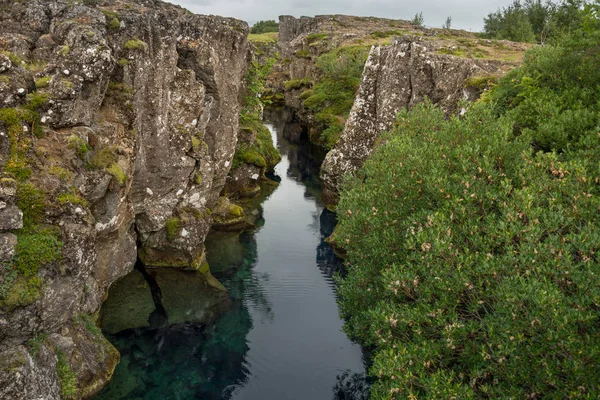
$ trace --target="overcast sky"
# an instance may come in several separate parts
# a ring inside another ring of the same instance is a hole
[[[418,12],[423,12],[426,26],[441,27],[447,16],[452,16],[452,27],[476,31],[482,30],[484,17],[490,12],[496,11],[498,7],[510,4],[513,0],[445,0],[441,1],[431,0],[290,0],[166,0],[180,5],[198,14],[212,14],[233,17],[244,20],[251,24],[259,20],[278,19],[278,15],[309,16],[328,14],[340,14],[362,16],[373,16],[397,19],[405,19],[410,20]]]

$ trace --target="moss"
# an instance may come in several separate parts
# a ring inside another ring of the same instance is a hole
[[[42,230],[38,233],[24,234],[18,234],[18,240],[15,248],[14,267],[19,273],[26,277],[31,277],[36,275],[41,267],[62,259],[62,250],[63,244],[50,230]]]
[[[19,183],[17,186],[17,199],[16,204],[23,213],[23,223],[24,229],[28,231],[33,229],[43,218],[46,207],[46,201],[43,192],[31,183]]]
[[[281,155],[274,145],[272,139],[270,131],[264,125],[260,120],[254,120],[241,127],[256,132],[256,140],[251,144],[240,144],[236,150],[233,160],[231,170],[235,170],[244,164],[252,164],[262,168],[269,170],[273,169],[277,165],[281,159]]]
[[[113,19],[118,17],[119,15],[118,13],[113,11],[100,8],[99,10],[108,18]]]
[[[48,174],[54,176],[58,178],[62,181],[66,183],[70,182],[71,181],[73,177],[72,173],[68,170],[59,166],[52,166],[47,169]]]
[[[194,151],[196,151],[200,148],[201,142],[201,141],[198,137],[194,136],[191,139],[192,146]]]
[[[197,185],[201,185],[203,182],[204,181],[202,175],[198,171],[194,176],[194,181]]]
[[[66,45],[63,45],[59,51],[59,54],[63,56],[64,57],[68,57],[70,53],[70,46]]]
[[[307,45],[308,44],[313,44],[313,43],[327,39],[329,36],[329,34],[325,33],[312,33],[314,34],[309,34],[306,38]]]
[[[180,236],[179,235],[181,228],[181,221],[180,219],[176,217],[172,217],[167,220],[165,227],[167,238],[170,241],[175,239]]]
[[[116,153],[116,148],[112,146],[107,146],[95,152],[95,153],[91,160],[91,166],[95,168],[107,168],[109,167],[118,160]]]
[[[122,168],[119,164],[115,162],[108,167],[105,171],[112,175],[117,182],[121,185],[125,184],[127,180],[127,176]]]
[[[59,205],[63,206],[68,204],[75,205],[80,205],[84,207],[88,207],[88,202],[78,194],[76,193],[74,187],[71,192],[66,193],[62,193],[57,196],[57,201]]]
[[[465,82],[465,87],[472,88],[477,90],[482,91],[487,88],[494,87],[498,82],[498,76],[488,75],[486,76],[475,76],[468,78]]]
[[[110,29],[116,29],[120,28],[120,20],[119,22],[118,18],[115,17],[110,20],[111,21],[107,24],[107,28]]]
[[[97,325],[94,319],[91,315],[87,314],[80,314],[75,318],[75,322],[82,326],[97,339],[103,339],[104,337],[100,329]]]
[[[56,371],[60,381],[61,385],[61,393],[62,397],[66,399],[70,399],[75,398],[78,392],[77,381],[76,375],[73,371],[65,355],[59,350],[56,351],[57,358]]]
[[[313,84],[312,80],[306,78],[304,79],[300,79],[290,80],[286,82],[284,86],[286,91],[295,90],[305,87],[309,87]]]
[[[146,43],[141,40],[136,38],[136,39],[129,40],[124,43],[123,48],[129,50],[143,50],[147,47]]]
[[[118,63],[121,67],[125,67],[125,66],[129,65],[129,61],[128,60],[124,58],[120,58],[118,62]]]
[[[0,83],[8,84],[10,82],[10,78],[7,76],[1,75],[0,78]]]
[[[50,82],[51,78],[50,76],[45,76],[43,77],[37,78],[35,81],[36,89],[39,89],[48,87]]]
[[[12,285],[1,304],[2,306],[11,310],[17,307],[25,307],[31,305],[41,296],[42,279],[36,276],[27,278],[22,276],[18,276]]]
[[[229,209],[229,214],[235,217],[240,217],[244,215],[244,213],[243,208],[237,205],[234,204],[233,203]]]
[[[295,53],[295,56],[299,58],[310,59],[312,58],[312,53],[308,50],[300,50]]]

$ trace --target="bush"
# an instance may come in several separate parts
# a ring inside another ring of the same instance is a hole
[[[264,21],[261,20],[254,24],[250,31],[251,34],[261,34],[271,32],[278,32],[279,26],[279,25],[276,21],[272,20],[268,20]]]
[[[511,118],[497,118],[491,105],[480,104],[472,108],[464,119],[445,120],[442,110],[424,104],[399,115],[398,124],[369,159],[357,177],[347,182],[338,207],[340,222],[334,238],[347,251],[348,274],[339,287],[341,314],[348,319],[346,330],[354,338],[376,349],[371,373],[379,378],[372,390],[373,398],[594,398],[599,395],[600,333],[597,310],[600,305],[600,275],[598,269],[600,245],[600,187],[598,183],[598,160],[590,157],[564,157],[554,152],[536,153],[530,145],[531,137],[526,133],[514,138]],[[600,153],[597,139],[593,152]]]
[[[411,23],[415,26],[419,27],[423,27],[424,25],[424,19],[423,14],[424,13],[420,12],[416,14],[415,15],[411,21]]]

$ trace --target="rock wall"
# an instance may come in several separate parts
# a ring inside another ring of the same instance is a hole
[[[323,184],[323,200],[329,205],[337,204],[339,191],[345,175],[357,171],[372,151],[380,134],[392,128],[397,113],[427,99],[443,108],[448,115],[457,111],[459,99],[474,100],[480,95],[482,89],[465,84],[470,77],[485,76],[499,73],[502,64],[496,61],[484,61],[464,58],[433,52],[431,43],[417,36],[406,36],[394,39],[390,46],[374,46],[366,63],[361,82],[354,104],[339,141],[327,155],[321,168],[321,177]]]
[[[138,255],[147,267],[165,266],[198,269],[205,264],[204,241],[213,219],[210,209],[217,203],[231,164],[237,139],[240,104],[249,58],[246,23],[228,18],[194,15],[181,8],[158,1],[132,0],[116,2],[73,2],[38,0],[23,2],[1,0],[0,9],[0,164],[2,171],[0,197],[0,398],[23,399],[57,399],[69,395],[69,379],[75,378],[73,397],[89,397],[98,391],[110,377],[120,356],[95,327],[95,316],[112,282],[132,271]],[[18,266],[26,245],[44,239],[59,248],[59,257],[36,259],[35,269],[24,271]]]

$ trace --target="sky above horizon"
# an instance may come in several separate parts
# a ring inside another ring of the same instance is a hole
[[[369,1],[361,0],[166,0],[182,6],[197,14],[211,14],[237,18],[247,21],[251,25],[259,20],[278,20],[278,15],[292,15],[296,17],[329,14],[338,14],[362,16],[370,16],[410,20],[419,12],[423,13],[426,27],[441,27],[448,16],[452,16],[452,28],[479,31],[483,30],[483,18],[500,7],[510,5],[514,0],[447,0],[442,2],[433,0],[408,1],[388,0],[373,0]]]

